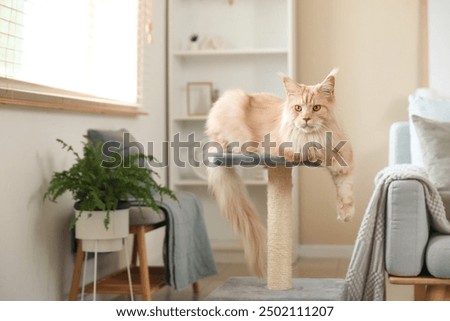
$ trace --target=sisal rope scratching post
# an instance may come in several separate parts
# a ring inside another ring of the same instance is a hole
[[[250,165],[264,165],[268,167],[268,173],[269,179],[267,189],[267,229],[268,233],[267,256],[267,289],[272,290],[287,290],[292,288],[292,267],[293,233],[292,198],[292,167],[300,164],[291,163],[287,162],[284,158],[267,155],[257,155],[253,154],[249,155],[228,153],[224,154],[211,155],[209,160],[216,166],[238,166],[243,164]]]
[[[287,290],[292,288],[292,250],[293,244],[292,221],[292,169],[284,166],[275,166],[268,169],[269,180],[267,190],[267,217],[268,239],[267,280],[267,287],[271,290]]]
[[[208,296],[208,300],[221,301],[250,300],[265,301],[269,300],[286,301],[319,301],[326,300],[334,301],[341,300],[344,292],[345,281],[340,279],[309,279],[299,278],[293,279],[292,274],[293,229],[292,196],[292,167],[302,165],[295,163],[291,163],[282,158],[273,157],[269,155],[242,155],[225,154],[210,156],[211,161],[217,166],[254,165],[264,165],[268,167],[269,179],[267,189],[267,212],[268,238],[267,281],[252,277],[231,277],[221,286],[215,290]]]

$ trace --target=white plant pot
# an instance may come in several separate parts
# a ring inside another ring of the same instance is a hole
[[[77,220],[75,230],[75,237],[82,240],[82,250],[86,252],[110,252],[122,250],[123,245],[123,238],[128,237],[129,231],[129,208],[110,211],[110,222],[107,230],[104,225],[104,219],[106,216],[107,211],[91,211],[93,212],[83,211]],[[79,216],[79,211],[75,209],[75,215]]]

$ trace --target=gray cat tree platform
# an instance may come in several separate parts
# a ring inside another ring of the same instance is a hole
[[[292,288],[284,290],[272,290],[267,287],[265,280],[258,279],[254,277],[231,277],[222,286],[210,293],[207,299],[211,301],[336,301],[341,300],[344,284],[344,280],[340,279],[320,279],[296,278],[292,279]]]
[[[209,156],[208,161],[217,166],[247,166],[264,165],[268,167],[267,208],[268,251],[267,262],[267,280],[263,280],[252,277],[236,277],[228,279],[224,284],[209,295],[207,300],[260,300],[267,301],[274,300],[289,301],[293,300],[316,301],[326,300],[333,301],[340,300],[344,290],[344,281],[339,279],[292,279],[292,253],[293,245],[292,226],[293,222],[292,211],[292,167],[303,165],[300,163],[288,162],[284,158],[267,155],[247,154],[224,154]]]

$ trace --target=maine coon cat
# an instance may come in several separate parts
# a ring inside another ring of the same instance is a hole
[[[241,90],[228,91],[216,102],[210,111],[206,125],[206,133],[212,141],[219,143],[224,149],[229,151],[229,145],[242,145],[247,142],[258,142],[258,146],[253,143],[251,152],[264,152],[261,144],[267,134],[274,146],[270,148],[270,155],[283,156],[290,161],[306,161],[326,167],[332,176],[337,192],[337,218],[343,221],[349,221],[354,213],[354,204],[352,188],[353,156],[351,147],[339,125],[334,114],[335,102],[335,75],[338,70],[333,70],[321,83],[311,86],[300,84],[287,77],[283,78],[286,95],[284,100],[269,93],[248,94]],[[263,277],[266,272],[266,231],[249,197],[244,184],[233,168],[225,167],[208,167],[208,184],[218,203],[222,213],[231,224],[235,232],[240,236],[250,268],[257,275]],[[334,148],[325,148],[330,146],[330,137]]]

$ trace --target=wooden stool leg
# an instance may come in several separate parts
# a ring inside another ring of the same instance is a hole
[[[445,285],[438,285],[432,284],[434,285],[428,285],[427,289],[426,300],[429,301],[441,301],[445,299],[446,295],[447,286]]]
[[[196,294],[200,293],[200,286],[198,282],[197,281],[192,284],[193,290],[194,293]]]
[[[82,242],[81,240],[77,240],[77,249],[75,262],[72,279],[71,287],[69,296],[69,300],[72,301],[76,301],[78,296],[79,284],[80,282],[81,272],[83,264],[83,259]]]
[[[417,301],[425,301],[426,299],[426,285],[414,285],[414,300]]]
[[[150,281],[148,267],[146,248],[145,233],[144,227],[142,226],[137,229],[136,237],[137,235],[137,250],[139,257],[139,264],[141,284],[142,294],[142,300],[149,301],[151,300],[151,294]]]
[[[137,234],[134,234],[133,237],[133,242],[132,253],[131,264],[134,266],[138,265],[137,264],[137,256],[138,252],[137,245]]]
[[[444,300],[446,301],[450,301],[450,285],[447,285],[446,287],[446,291]]]
[[[123,240],[124,244],[124,257],[125,257],[127,273],[129,286],[130,293],[129,293],[131,302],[132,301],[134,301],[134,296],[133,292],[132,279],[131,275],[129,259],[128,254],[128,249],[127,251],[128,245],[128,239],[126,236]]]

